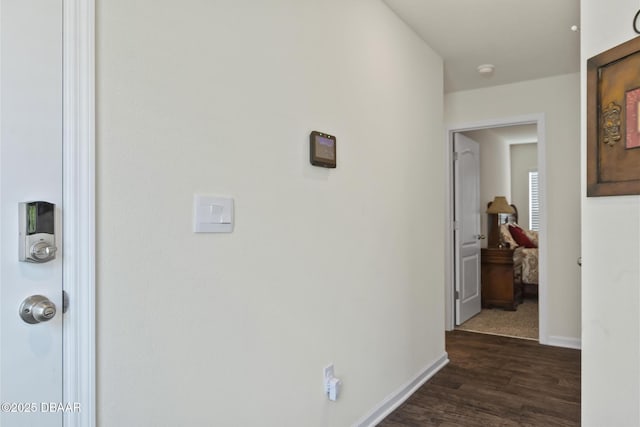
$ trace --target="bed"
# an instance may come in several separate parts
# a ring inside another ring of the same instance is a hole
[[[500,225],[500,236],[503,242],[510,248],[514,249],[513,259],[514,261],[514,280],[519,281],[522,285],[523,297],[538,297],[538,232],[533,230],[523,229],[517,222],[517,209],[512,205],[516,211],[516,214],[511,216],[508,222]]]

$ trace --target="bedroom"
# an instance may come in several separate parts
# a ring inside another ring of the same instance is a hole
[[[538,137],[536,124],[520,124],[460,132],[465,136],[478,143],[480,164],[479,179],[480,183],[481,235],[489,237],[481,240],[482,252],[482,312],[459,325],[460,329],[538,340],[537,249],[520,248],[508,256],[516,261],[515,265],[494,264],[487,248],[497,246],[498,234],[491,235],[491,228],[488,224],[487,204],[497,196],[506,196],[506,200],[516,208],[517,212],[509,215],[509,222],[517,222],[524,230],[538,230],[539,220],[537,197],[537,177]],[[517,277],[514,281],[515,287],[507,291],[498,289],[493,281],[495,273],[502,274],[503,269],[510,276],[512,271]],[[507,228],[504,228],[500,242],[513,249],[518,245],[512,238]],[[507,222],[507,215],[500,215],[500,223]],[[535,190],[534,203],[530,198],[530,190]]]

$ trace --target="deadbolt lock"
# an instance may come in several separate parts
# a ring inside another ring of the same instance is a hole
[[[57,250],[55,232],[55,204],[43,201],[36,201],[19,203],[19,260],[24,262],[39,263],[45,263],[55,259]]]

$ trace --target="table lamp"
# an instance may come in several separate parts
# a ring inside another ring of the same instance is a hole
[[[488,204],[487,212],[488,216],[488,247],[503,247],[504,245],[499,230],[500,224],[500,214],[511,214],[516,213],[514,209],[508,202],[505,196],[496,196],[493,201]]]

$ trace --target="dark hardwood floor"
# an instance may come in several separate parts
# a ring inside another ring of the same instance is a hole
[[[433,377],[402,405],[382,422],[378,427],[424,426],[580,426],[580,351],[541,345],[533,341],[459,331],[446,332],[446,345],[450,363]]]

